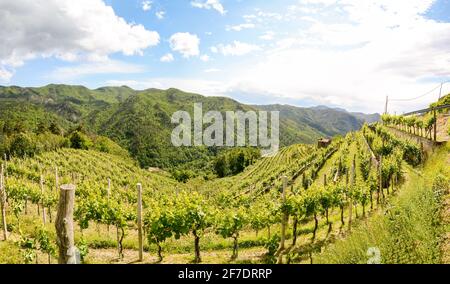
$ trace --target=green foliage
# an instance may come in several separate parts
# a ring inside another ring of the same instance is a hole
[[[89,253],[89,246],[87,242],[84,238],[81,238],[75,245],[77,248],[80,254],[80,259],[83,264],[86,258]]]
[[[86,150],[92,148],[93,144],[90,138],[84,134],[78,131],[74,131],[69,137],[70,143],[71,148],[75,149]]]
[[[272,238],[265,244],[265,248],[269,251],[266,254],[264,259],[266,264],[275,264],[277,260],[277,259],[275,255],[279,247],[279,245],[281,238],[277,233],[276,235],[272,236]]]
[[[407,183],[396,199],[389,203],[386,209],[385,214],[371,218],[366,226],[361,226],[354,230],[351,236],[337,242],[316,258],[316,263],[364,264],[369,261],[368,248],[376,248],[380,250],[381,263],[386,264],[432,264],[441,262],[441,256],[440,247],[445,229],[441,214],[443,207],[442,198],[450,192],[449,171],[447,163],[444,158],[448,156],[448,150],[442,147],[424,167],[423,175],[428,177],[424,179],[410,170],[410,177],[411,181]]]
[[[169,139],[174,126],[171,122],[172,114],[180,110],[193,114],[193,103],[203,103],[204,111],[236,111],[281,110],[281,147],[299,143],[308,143],[315,144],[318,138],[343,134],[351,130],[359,129],[365,116],[361,114],[352,114],[337,110],[321,108],[304,109],[292,107],[273,106],[263,107],[247,106],[226,98],[205,97],[180,91],[175,89],[136,91],[126,87],[108,87],[92,90],[81,86],[49,85],[41,88],[0,87],[0,131],[9,136],[24,132],[39,134],[49,132],[58,136],[66,135],[71,128],[82,123],[88,133],[107,137],[129,152],[132,157],[136,159],[143,168],[154,167],[172,171],[192,170],[194,177],[203,176],[208,179],[212,170],[212,161],[217,157],[218,151],[200,147],[174,147]],[[97,150],[122,155],[123,151],[102,140],[98,146],[93,137],[84,140],[74,136],[73,147],[77,149],[88,149],[93,146]],[[240,172],[239,162],[233,172]],[[94,145],[88,142],[94,139]]]
[[[36,233],[36,241],[38,249],[42,252],[49,255],[49,257],[54,256],[55,256],[56,252],[56,246],[52,241],[49,235],[49,232],[44,229],[39,229]]]
[[[218,156],[214,162],[214,168],[215,172],[218,176],[222,178],[228,176],[236,175],[244,171],[247,167],[251,165],[258,160],[261,156],[260,150],[253,148],[238,148],[227,151]]]
[[[435,107],[441,106],[444,105],[449,105],[450,103],[450,94],[447,94],[447,95],[443,97],[437,102],[430,105],[430,108]]]
[[[12,155],[23,158],[24,157],[30,157],[34,155],[36,151],[36,144],[29,135],[24,133],[20,133],[20,134],[15,135],[12,139],[9,150]]]

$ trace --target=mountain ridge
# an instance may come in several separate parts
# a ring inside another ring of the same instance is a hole
[[[358,118],[350,113],[329,109],[318,110],[285,105],[275,105],[259,106],[243,104],[234,99],[222,97],[209,97],[198,94],[185,92],[175,88],[163,90],[153,88],[139,91],[126,86],[116,87],[101,87],[93,90],[85,87],[56,84],[50,84],[43,87],[0,86],[0,110],[4,109],[0,115],[0,121],[13,117],[32,131],[38,127],[38,119],[45,119],[47,124],[56,119],[63,128],[74,127],[81,124],[92,133],[108,137],[129,151],[142,167],[154,167],[169,168],[180,165],[188,166],[191,161],[217,155],[217,149],[204,147],[196,148],[175,148],[170,141],[171,132],[174,126],[171,122],[172,114],[180,110],[188,111],[192,116],[194,103],[203,103],[204,112],[211,111],[240,111],[277,110],[281,112],[280,131],[281,147],[300,143],[313,144],[321,137],[331,137],[359,129],[364,123],[364,114]],[[20,110],[26,107],[28,111]]]

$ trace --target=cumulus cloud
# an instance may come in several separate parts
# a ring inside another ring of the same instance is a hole
[[[261,40],[265,40],[269,41],[274,39],[275,33],[272,31],[268,31],[259,37]]]
[[[255,24],[251,23],[244,23],[246,24],[242,24],[231,26],[227,26],[226,29],[228,31],[241,31],[245,29],[252,29],[256,27]]]
[[[60,67],[55,69],[48,77],[49,79],[63,82],[80,78],[92,75],[105,74],[135,74],[145,72],[145,67],[137,65],[114,60],[107,60],[96,62],[83,63],[75,66],[65,67]]]
[[[15,68],[22,66],[25,61],[37,58],[55,57],[66,61],[106,59],[110,54],[121,52],[125,55],[141,55],[146,48],[157,45],[160,39],[158,32],[147,30],[144,26],[125,22],[123,18],[117,16],[112,8],[108,6],[101,0],[81,0],[77,1],[65,0],[47,0],[44,5],[39,1],[15,0],[16,1],[0,0],[0,37],[2,41],[0,48],[0,70],[11,70],[7,73],[13,73]],[[2,71],[2,77],[7,77],[6,72]]]
[[[167,63],[175,61],[174,60],[174,56],[170,53],[169,53],[165,55],[160,58],[160,61],[163,62]]]
[[[238,41],[234,41],[232,44],[224,45],[225,44],[220,44],[211,48],[212,53],[220,53],[225,56],[240,56],[245,55],[252,52],[257,51],[261,49],[259,46]]]
[[[142,3],[142,7],[143,11],[145,11],[146,12],[151,10],[152,8],[152,1],[143,1]]]
[[[172,35],[169,41],[170,42],[170,46],[172,50],[180,53],[184,56],[183,57],[187,58],[195,56],[199,56],[200,52],[199,50],[200,40],[198,36],[194,34],[186,33],[177,33],[173,35]]]
[[[0,82],[7,82],[12,78],[13,74],[10,70],[9,72],[6,68],[0,66]]]
[[[166,12],[164,11],[159,11],[155,13],[155,16],[160,20],[164,19],[165,17]]]
[[[192,1],[191,4],[194,7],[202,9],[206,9],[210,10],[211,9],[215,10],[221,14],[223,15],[226,14],[226,11],[224,7],[221,3],[220,0],[208,0],[204,1]]]
[[[110,80],[104,83],[109,86],[122,86],[126,85],[132,88],[140,90],[152,88],[161,89],[167,89],[175,87],[184,91],[189,92],[196,93],[208,96],[216,96],[224,94],[224,87],[223,82],[218,81],[195,79],[187,78],[183,79],[177,78],[148,78],[150,79],[138,80]]]
[[[234,90],[245,89],[254,93],[270,91],[275,96],[314,101],[323,104],[344,106],[353,110],[383,111],[385,97],[405,99],[414,97],[428,91],[437,85],[442,78],[450,78],[450,23],[440,22],[425,17],[424,15],[435,1],[421,0],[397,1],[384,0],[370,1],[348,0],[335,1],[331,0],[299,0],[297,6],[289,8],[292,24],[303,27],[287,34],[278,34],[279,39],[274,48],[269,48],[258,61],[249,66],[232,71],[234,75],[231,84]],[[390,110],[400,112],[424,106],[437,99],[439,89],[422,100],[390,104]],[[254,16],[247,16],[250,22],[258,18],[257,12]],[[298,13],[297,17],[293,17],[292,13]]]
[[[202,55],[200,58],[200,60],[204,62],[208,62],[210,60],[210,56],[205,54],[206,55]]]
[[[213,73],[220,72],[221,70],[217,68],[208,68],[210,69],[205,69],[204,72],[207,73]]]

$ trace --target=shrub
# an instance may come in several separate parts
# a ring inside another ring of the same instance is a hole
[[[86,150],[90,149],[93,145],[91,139],[84,134],[78,131],[74,131],[69,137],[70,143],[71,148],[77,149]]]
[[[34,155],[36,151],[36,145],[28,134],[24,133],[20,133],[20,134],[14,136],[11,143],[10,148],[10,153],[15,156],[21,157],[22,158],[26,156],[30,157]]]

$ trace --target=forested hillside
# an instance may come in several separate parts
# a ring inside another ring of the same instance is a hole
[[[65,135],[77,130],[89,136],[103,136],[107,137],[128,151],[132,157],[136,159],[142,167],[157,167],[167,169],[209,169],[220,149],[203,147],[191,148],[176,148],[171,145],[170,135],[174,127],[171,123],[171,117],[174,112],[184,110],[192,113],[194,103],[203,103],[204,112],[212,110],[222,111],[281,110],[281,145],[286,146],[298,143],[316,143],[318,138],[325,136],[343,135],[350,131],[359,129],[364,122],[349,113],[335,110],[318,108],[306,109],[284,106],[248,106],[227,98],[207,97],[195,94],[186,93],[176,89],[163,90],[151,89],[143,91],[136,91],[126,87],[108,87],[91,90],[81,86],[49,85],[41,88],[0,87],[0,121],[3,135],[20,132],[37,133],[49,128],[53,134]]]

